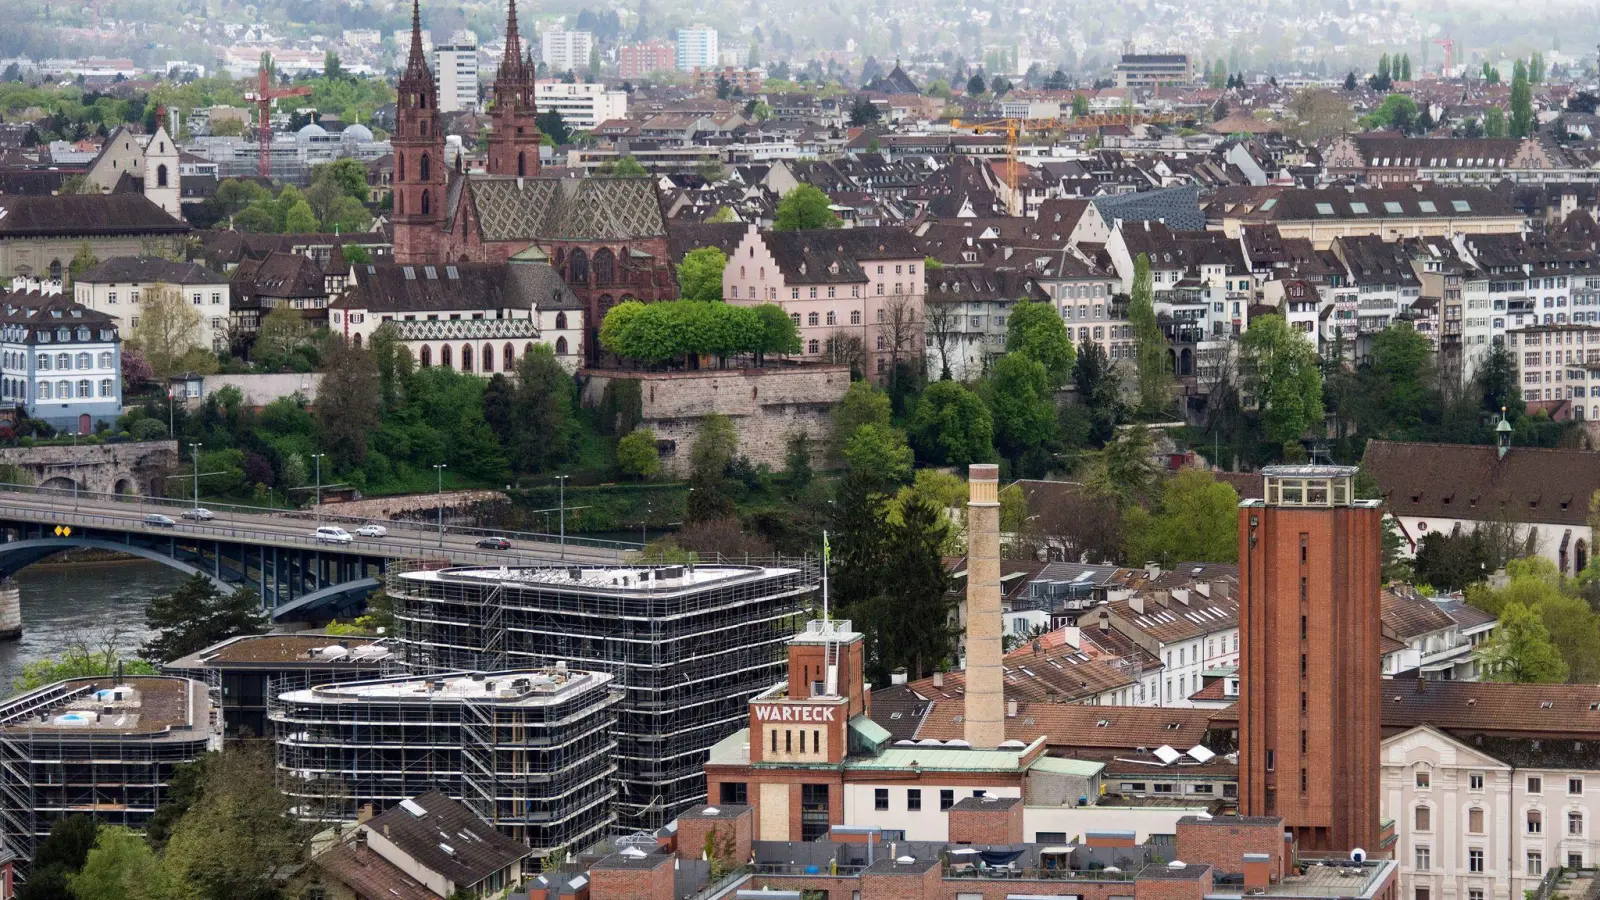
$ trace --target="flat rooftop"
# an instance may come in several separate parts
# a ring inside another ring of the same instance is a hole
[[[1301,857],[1304,875],[1292,875],[1266,888],[1265,897],[1296,897],[1336,899],[1341,898],[1369,898],[1374,896],[1389,880],[1397,863],[1391,860],[1367,860],[1359,864],[1347,858],[1320,859]]]
[[[187,678],[160,676],[125,677],[119,685],[114,677],[106,677],[74,679],[39,688],[0,706],[0,729],[8,733],[33,732],[102,736],[110,734],[156,734],[173,729],[186,729],[208,713],[209,699],[204,684]]]
[[[724,565],[689,565],[663,566],[588,566],[504,567],[470,566],[404,573],[402,579],[415,582],[445,582],[497,584],[535,588],[600,593],[646,595],[688,592],[755,577],[771,577],[792,574],[798,569]]]
[[[453,674],[430,677],[409,677],[347,682],[287,692],[282,695],[283,701],[299,703],[347,703],[381,701],[457,702],[484,701],[497,703],[534,705],[557,702],[577,693],[603,688],[613,679],[609,674],[562,668],[541,668],[490,673]]]
[[[384,661],[393,658],[393,652],[373,639],[301,633],[256,635],[232,638],[168,663],[172,669],[192,669],[226,665],[249,667],[283,666],[323,668],[329,666],[358,668],[366,665],[376,668]]]

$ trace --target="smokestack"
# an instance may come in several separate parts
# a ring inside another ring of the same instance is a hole
[[[969,469],[966,675],[965,680],[965,739],[974,748],[995,748],[1005,739],[1002,655],[1002,627],[999,544],[998,466],[991,464],[973,464]]]

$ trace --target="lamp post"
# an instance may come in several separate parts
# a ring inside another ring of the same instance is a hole
[[[435,468],[438,482],[438,490],[437,494],[438,502],[438,522],[439,544],[442,548],[443,543],[444,531],[442,488],[442,473],[448,464],[434,464],[433,468]]]
[[[320,460],[328,454],[322,453],[316,453],[311,455],[315,462],[315,482],[314,511],[316,523],[320,526],[321,517],[320,504],[320,492],[321,488],[320,471]]]
[[[564,490],[565,482],[569,476],[565,475],[558,475],[557,477],[559,488],[558,494],[560,535],[559,538],[559,554],[560,558],[564,559],[565,536],[565,523]]]
[[[193,459],[194,475],[193,486],[193,505],[195,509],[199,509],[198,500],[199,458],[198,454],[200,447],[204,445],[199,442],[190,442]],[[196,521],[199,521],[197,514]]]

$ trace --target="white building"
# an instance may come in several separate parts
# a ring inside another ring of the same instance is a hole
[[[608,90],[605,85],[597,83],[564,83],[558,80],[547,80],[536,83],[536,106],[541,112],[553,110],[559,113],[567,127],[577,130],[592,130],[601,123],[613,119],[627,118],[627,93],[619,90]]]
[[[1191,705],[1189,698],[1205,686],[1204,674],[1239,665],[1238,601],[1234,596],[1236,568],[1211,564],[1196,564],[1176,572],[1188,586],[1152,589],[1100,606],[1080,619],[1081,626],[1116,629],[1161,662],[1160,694],[1155,704],[1164,707],[1183,707]]]
[[[175,290],[201,314],[196,346],[219,351],[226,348],[231,296],[228,277],[197,264],[173,262],[159,257],[111,257],[74,278],[73,299],[87,308],[113,317],[120,327],[129,332],[139,323],[141,301],[154,290]]]
[[[697,69],[713,69],[718,67],[720,60],[718,38],[718,33],[714,28],[701,24],[696,24],[688,28],[679,29],[676,41],[676,68],[681,71],[693,71]]]
[[[9,294],[0,308],[0,402],[16,406],[27,416],[79,434],[92,434],[95,423],[114,420],[122,411],[120,337],[114,320],[59,295]]]
[[[476,37],[472,32],[463,30],[455,33],[448,43],[437,46],[434,51],[435,62],[434,69],[437,80],[439,109],[443,112],[477,109],[479,100],[478,67],[478,49]]]
[[[552,73],[564,73],[570,71],[587,70],[594,45],[594,35],[587,31],[569,31],[557,26],[552,26],[540,36],[541,59]]]

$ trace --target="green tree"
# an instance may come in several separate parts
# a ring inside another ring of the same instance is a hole
[[[1492,85],[1499,84],[1501,80],[1498,69],[1493,66],[1488,62],[1483,62],[1481,69],[1481,73],[1486,84]]]
[[[319,227],[317,218],[307,200],[302,196],[285,209],[284,232],[290,234],[316,233]]]
[[[616,452],[618,468],[624,475],[641,480],[648,480],[660,472],[660,458],[655,435],[650,429],[640,428],[629,433],[618,441]]]
[[[1493,414],[1515,406],[1520,397],[1520,388],[1515,358],[1502,342],[1495,342],[1480,364],[1475,377],[1481,398],[1481,410]]]
[[[613,162],[609,162],[597,167],[595,174],[603,176],[620,177],[630,177],[645,176],[649,174],[648,170],[631,155],[625,155]]]
[[[1126,518],[1128,558],[1133,564],[1153,559],[1169,570],[1182,562],[1232,562],[1237,559],[1238,523],[1238,495],[1230,485],[1218,481],[1206,470],[1187,469],[1170,478],[1162,490],[1158,509],[1152,514],[1137,506],[1131,507]]]
[[[97,841],[100,825],[94,817],[82,814],[74,814],[59,819],[52,823],[48,836],[37,847],[27,881],[17,889],[18,900],[71,900],[70,880],[85,864]]]
[[[1073,372],[1073,378],[1078,400],[1087,413],[1089,428],[1086,441],[1093,446],[1102,446],[1113,437],[1115,426],[1122,417],[1123,409],[1120,381],[1109,358],[1101,345],[1090,342],[1077,354]]]
[[[330,50],[325,53],[323,73],[324,78],[332,80],[346,77],[340,58],[334,51]]]
[[[1254,399],[1261,416],[1266,437],[1276,445],[1296,441],[1323,421],[1321,375],[1312,345],[1307,339],[1289,328],[1281,315],[1255,317],[1241,339],[1241,361],[1246,392]]]
[[[145,356],[157,376],[164,379],[179,372],[185,355],[198,344],[202,315],[199,309],[186,300],[179,289],[170,285],[158,283],[149,285],[143,290],[139,305],[140,317],[130,336],[137,349]]]
[[[1012,463],[1014,473],[1020,477],[1042,474],[1051,466],[1048,447],[1056,436],[1057,424],[1048,374],[1042,364],[1019,354],[1009,353],[999,357],[982,387],[983,395],[993,417],[996,449]]]
[[[69,877],[68,882],[75,900],[132,900],[136,898],[152,898],[158,896],[158,863],[155,855],[143,836],[129,828],[121,826],[106,826],[101,829],[81,871]]]
[[[173,897],[232,898],[239,900],[269,900],[280,895],[275,877],[280,869],[301,863],[309,831],[294,817],[291,801],[276,785],[270,748],[246,744],[234,744],[208,758],[199,795],[174,826],[161,861],[158,877]]]
[[[991,459],[993,455],[994,431],[993,420],[988,408],[977,394],[957,381],[937,381],[927,387],[919,400],[909,429],[911,441],[921,459],[935,465],[966,465]]]
[[[1153,440],[1149,430],[1141,425],[1125,429],[1095,454],[1090,466],[1088,484],[1094,493],[1114,498],[1120,509],[1150,502],[1155,496],[1161,470],[1153,458]]]
[[[1489,106],[1485,111],[1483,123],[1484,136],[1491,138],[1504,138],[1507,133],[1507,122],[1504,110],[1497,106]]]
[[[1084,94],[1078,93],[1073,96],[1072,103],[1072,114],[1074,118],[1079,118],[1088,116],[1090,112],[1090,108],[1087,98]]]
[[[531,474],[544,471],[569,458],[576,435],[575,402],[576,384],[547,344],[536,344],[517,364],[517,386],[511,411],[512,429],[515,441],[510,449],[513,470],[520,474]]]
[[[379,427],[380,381],[378,367],[368,351],[336,339],[331,341],[318,393],[315,416],[323,447],[327,450],[339,470],[346,470],[359,466],[366,457],[368,435]]]
[[[1401,94],[1388,94],[1378,108],[1364,119],[1366,126],[1374,128],[1389,128],[1403,134],[1414,130],[1419,118],[1419,110],[1417,104],[1411,97]]]
[[[290,368],[296,357],[311,345],[311,329],[299,311],[287,305],[279,305],[271,308],[263,318],[250,352],[251,358],[259,367],[267,371],[278,371]]]
[[[786,441],[785,468],[784,472],[790,491],[799,491],[811,483],[813,477],[811,445],[809,435],[803,430],[796,430],[790,434]]]
[[[738,434],[729,418],[718,413],[702,417],[691,452],[690,496],[687,503],[686,522],[708,522],[726,518],[734,514],[734,500],[726,472],[733,462],[738,448]]]
[[[99,264],[99,260],[88,241],[83,241],[79,246],[67,269],[67,278],[63,291],[67,296],[73,296],[75,281],[85,272]]]
[[[689,252],[678,265],[677,274],[681,297],[686,300],[710,302],[723,300],[723,275],[727,262],[727,257],[722,250],[716,247],[701,247]]]
[[[564,146],[572,143],[572,132],[559,111],[551,108],[537,113],[535,121],[540,132],[551,139],[552,143],[556,146]],[[641,171],[636,173],[620,173],[614,172],[611,174],[645,174]]]
[[[1141,253],[1136,259],[1129,308],[1129,318],[1137,344],[1138,383],[1141,409],[1148,414],[1154,415],[1168,410],[1173,403],[1171,386],[1172,378],[1168,352],[1169,344],[1157,321],[1153,304],[1154,299],[1153,284],[1148,256]]]
[[[950,524],[942,509],[920,497],[903,504],[893,525],[885,520],[882,495],[864,491],[849,476],[834,509],[852,519],[845,529],[836,529],[837,596],[844,598],[843,611],[868,635],[867,670],[872,680],[885,679],[894,668],[904,667],[914,677],[923,677],[947,661],[954,650],[953,607],[949,576],[943,562]]]
[[[1020,300],[1013,306],[1007,321],[1006,353],[1019,353],[1040,363],[1044,366],[1053,386],[1060,387],[1071,377],[1076,356],[1070,335],[1060,315],[1050,303]]]
[[[258,594],[243,586],[226,594],[202,573],[191,576],[169,594],[152,598],[146,612],[146,624],[155,635],[141,649],[142,658],[157,664],[179,658],[231,637],[264,633],[268,627]]]
[[[1510,97],[1509,132],[1511,136],[1520,138],[1527,137],[1532,133],[1535,124],[1532,100],[1532,92],[1526,64],[1518,59],[1512,83]]]
[[[850,384],[845,393],[832,412],[834,449],[836,453],[841,452],[845,444],[858,428],[868,424],[889,425],[891,421],[891,401],[887,394],[865,381],[855,381]]]
[[[1376,382],[1377,400],[1392,422],[1404,429],[1415,429],[1421,425],[1424,414],[1430,404],[1433,374],[1431,348],[1426,338],[1406,324],[1394,324],[1374,336],[1370,372]]]
[[[1410,82],[1412,79],[1412,69],[1411,62],[1408,52],[1401,57],[1399,64],[1399,75],[1398,80],[1404,82]]]
[[[885,486],[905,484],[911,480],[913,455],[904,434],[891,426],[875,424],[863,425],[856,429],[845,443],[843,453],[845,459],[853,471],[879,479]]]
[[[1497,682],[1526,683],[1559,683],[1567,680],[1568,668],[1553,644],[1547,626],[1536,613],[1520,603],[1512,602],[1501,611],[1497,627],[1476,651],[1485,680]]]
[[[830,208],[831,202],[826,194],[818,188],[809,184],[801,184],[787,192],[780,200],[775,214],[773,227],[774,231],[790,231],[838,227],[840,221]]]

